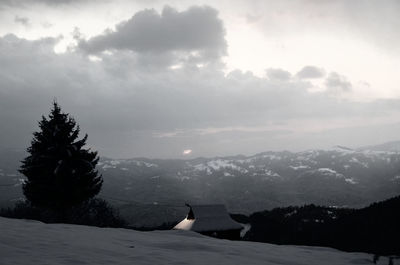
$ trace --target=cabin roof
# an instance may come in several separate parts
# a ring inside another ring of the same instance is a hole
[[[197,232],[226,231],[227,230],[239,230],[243,228],[242,226],[231,218],[228,213],[225,206],[221,204],[217,204],[213,205],[188,205],[190,210],[186,218],[176,225],[173,229],[185,230],[189,230]]]

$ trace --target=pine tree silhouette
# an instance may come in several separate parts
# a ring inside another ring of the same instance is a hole
[[[30,201],[32,205],[62,212],[91,198],[98,194],[101,188],[103,180],[96,170],[95,167],[99,160],[97,153],[83,148],[86,143],[87,135],[79,140],[78,137],[80,130],[74,119],[67,114],[63,112],[55,100],[48,118],[43,116],[39,124],[40,131],[34,133],[31,145],[27,150],[30,155],[23,160],[19,171],[26,176],[27,180],[23,186],[23,191],[26,198]]]

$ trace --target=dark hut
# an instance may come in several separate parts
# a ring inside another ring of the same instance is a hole
[[[221,205],[187,205],[190,209],[188,214],[186,218],[176,225],[173,229],[194,231],[202,234],[211,236],[219,238],[229,239],[233,240],[236,239],[240,239],[240,232],[243,228],[242,225],[234,221],[229,215],[224,205],[220,204]]]

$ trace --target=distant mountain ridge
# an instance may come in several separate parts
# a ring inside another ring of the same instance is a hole
[[[400,152],[400,141],[390,141],[392,142],[387,142],[382,144],[367,146],[361,147],[356,149],[356,150],[361,151],[368,151],[366,150],[373,151],[392,152]]]
[[[292,205],[315,204],[329,206],[363,207],[373,202],[383,200],[400,194],[400,151],[374,151],[372,147],[354,150],[343,146],[337,146],[329,150],[310,150],[301,152],[277,151],[265,152],[250,156],[236,156],[209,158],[197,158],[188,160],[170,159],[148,159],[144,158],[124,159],[101,158],[98,167],[104,178],[103,190],[100,195],[121,207],[123,213],[131,214],[135,209],[148,210],[148,215],[135,216],[136,220],[151,218],[157,219],[154,209],[168,217],[167,222],[187,212],[183,206],[185,202],[201,204],[210,203],[224,203],[231,212],[246,213]],[[0,201],[8,201],[22,196],[21,185],[23,178],[17,171],[19,162],[26,154],[19,153],[0,152],[0,184],[12,184],[12,187],[0,187]]]
[[[247,157],[229,157],[207,158],[188,160],[160,160],[144,159],[140,160],[130,159],[112,160],[102,159],[99,166],[105,178],[105,183],[120,184],[119,188],[115,186],[111,190],[111,185],[105,187],[104,193],[118,194],[124,198],[130,198],[140,202],[157,203],[176,201],[193,201],[197,203],[221,202],[229,205],[230,209],[238,211],[262,209],[288,205],[298,205],[309,203],[328,205],[360,207],[372,202],[400,194],[400,153],[386,152],[339,150],[311,150],[303,152],[294,153],[286,151],[280,152],[266,152]]]

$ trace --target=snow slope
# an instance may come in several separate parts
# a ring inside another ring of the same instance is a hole
[[[64,264],[94,264],[99,265],[136,264],[188,264],[192,265],[201,264],[241,264],[246,265],[255,264],[276,265],[281,264],[290,265],[335,264],[339,265],[352,264],[371,264],[371,255],[360,253],[347,253],[328,248],[293,246],[281,246],[269,244],[220,240],[202,236],[193,232],[181,231],[167,231],[141,232],[123,229],[101,228],[62,224],[45,224],[35,221],[0,218],[0,265],[37,264],[43,265]]]

